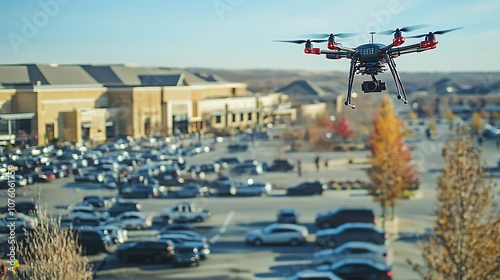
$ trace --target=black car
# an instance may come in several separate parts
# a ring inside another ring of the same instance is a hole
[[[191,266],[194,264],[195,266],[199,266],[200,256],[197,247],[186,245],[178,244],[180,245],[176,245],[175,249],[175,253],[173,258],[173,262],[175,266]]]
[[[105,253],[108,252],[113,244],[111,237],[103,232],[92,229],[76,229],[74,232],[79,244],[82,246],[83,252],[85,254],[96,254],[101,252]]]
[[[40,208],[39,204],[37,202],[25,201],[16,201],[15,208],[16,212],[19,212],[28,215],[36,214],[37,212]],[[1,209],[3,214],[4,213],[7,212],[7,206]]]
[[[134,260],[139,261],[150,260],[158,263],[172,260],[175,253],[174,245],[171,241],[147,240],[141,240],[133,242],[122,244],[116,249],[115,253],[119,260],[123,262],[126,262]]]
[[[131,187],[124,189],[121,196],[124,198],[154,198],[159,196],[159,192],[157,188],[156,187],[152,187],[148,185],[135,185]]]
[[[343,224],[348,223],[368,223],[375,224],[376,216],[371,208],[357,207],[358,208],[350,207],[340,207],[327,212],[319,212],[316,217],[315,223],[318,228],[334,228]]]
[[[294,169],[294,165],[292,164],[287,160],[281,159],[276,159],[278,160],[274,160],[270,166],[268,167],[268,171],[277,172],[277,171],[286,172],[291,171]]]
[[[362,258],[351,258],[349,259],[342,260],[330,265],[323,265],[316,267],[316,271],[330,271],[341,278],[349,280],[354,279],[358,279],[391,280],[393,274],[390,266],[382,264],[369,260]]]
[[[107,210],[110,217],[115,217],[121,214],[122,213],[130,211],[135,211],[139,212],[141,208],[140,204],[136,202],[117,201],[112,207]]]
[[[228,151],[231,153],[240,152],[244,152],[248,150],[248,144],[242,143],[236,143],[228,145]]]
[[[317,194],[320,195],[324,192],[323,191],[327,189],[327,185],[318,181],[314,181],[316,182],[305,182],[295,186],[289,187],[286,190],[286,194],[290,196],[297,195],[313,195]]]

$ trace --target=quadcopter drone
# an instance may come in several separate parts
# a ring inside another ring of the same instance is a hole
[[[346,58],[351,60],[349,74],[347,95],[345,105],[355,109],[355,105],[352,102],[352,88],[355,74],[370,75],[373,80],[362,82],[362,89],[364,93],[379,92],[386,89],[385,82],[378,80],[375,76],[386,71],[385,65],[388,65],[397,88],[397,98],[407,104],[408,100],[400,77],[396,69],[395,58],[403,54],[425,51],[435,49],[438,42],[434,35],[441,35],[461,28],[462,27],[432,32],[424,34],[408,37],[406,38],[424,38],[422,42],[405,46],[401,46],[405,41],[404,33],[425,27],[428,25],[417,25],[380,32],[378,34],[387,35],[395,34],[392,43],[387,45],[372,42],[375,32],[370,32],[371,36],[371,42],[354,48],[345,47],[340,43],[336,42],[334,38],[345,38],[357,35],[357,33],[317,34],[308,34],[303,37],[316,38],[312,40],[277,40],[274,42],[280,42],[300,44],[305,44],[304,53],[318,55],[325,54],[327,59],[337,59]],[[313,43],[321,43],[327,42],[328,51],[313,47]]]

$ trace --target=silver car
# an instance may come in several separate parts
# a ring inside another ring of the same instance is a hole
[[[140,212],[132,211],[128,211],[130,212],[125,212],[113,218],[109,218],[107,221],[108,225],[116,225],[126,229],[136,229],[138,230],[143,229],[147,229],[152,227],[152,216],[144,214]]]
[[[387,248],[380,246],[367,242],[360,242],[355,241],[351,242],[348,242],[334,249],[326,249],[318,251],[313,254],[313,265],[332,264],[339,261],[344,259],[355,258],[362,258],[371,260],[382,264],[389,265],[391,262],[392,253],[391,255]]]
[[[10,213],[5,213],[4,218],[0,220],[0,232],[4,232],[7,233],[13,230],[16,232],[21,232],[25,229],[31,229],[35,228],[38,224],[38,220],[35,218],[25,214],[21,213],[14,213],[14,215],[10,215]]]
[[[289,244],[295,246],[306,243],[306,239],[309,233],[307,227],[299,225],[293,224],[283,224],[273,223],[260,230],[253,230],[246,233],[245,239],[246,243],[256,246],[260,246],[266,244]]]

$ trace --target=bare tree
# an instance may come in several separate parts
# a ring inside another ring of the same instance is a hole
[[[471,134],[470,128],[462,127],[444,147],[442,153],[444,161],[444,170],[438,181],[438,204],[433,235],[424,243],[422,255],[426,266],[421,266],[409,260],[415,271],[425,279],[455,279],[459,280],[466,279],[500,279],[500,219],[494,199],[494,185],[490,179],[485,178],[485,172],[480,158],[481,152],[474,144]]]
[[[60,220],[49,216],[44,212],[38,213],[38,226],[33,229],[25,232],[25,241],[18,244],[19,257],[23,264],[19,270],[19,274],[23,279],[40,280],[64,279],[85,280],[93,279],[92,269],[87,258],[82,253],[82,249],[77,240],[77,238],[72,230],[61,226]]]

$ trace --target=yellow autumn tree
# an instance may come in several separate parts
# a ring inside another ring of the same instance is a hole
[[[382,216],[386,221],[386,208],[389,207],[393,210],[391,217],[394,217],[394,209],[396,203],[401,197],[402,191],[409,188],[417,182],[419,178],[410,178],[408,175],[414,167],[411,163],[411,154],[405,145],[402,138],[402,123],[396,114],[390,97],[386,95],[378,109],[375,119],[373,131],[370,136],[371,152],[371,166],[368,171],[368,175],[372,184],[368,189],[369,194],[373,196],[374,200],[380,203],[382,210]]]
[[[484,128],[483,118],[479,112],[474,112],[471,118],[471,126],[474,132],[477,133],[481,133]]]
[[[417,121],[418,119],[418,117],[416,113],[412,110],[410,110],[408,116],[410,121]]]
[[[495,186],[491,180],[486,178],[485,169],[482,162],[480,149],[476,147],[468,127],[462,127],[443,148],[442,153],[444,169],[438,181],[436,219],[432,235],[423,245],[422,257],[424,261],[424,265],[408,260],[412,267],[424,280],[445,280],[452,279],[463,280],[468,279],[495,280],[500,279],[500,216],[495,201]]]

